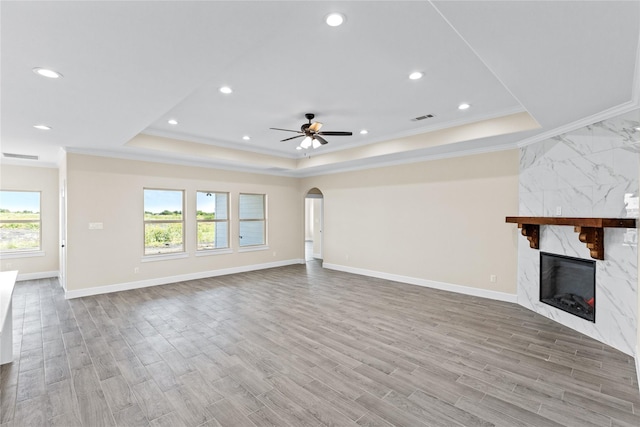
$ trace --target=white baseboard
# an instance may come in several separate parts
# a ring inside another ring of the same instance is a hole
[[[40,279],[51,278],[55,278],[59,277],[59,272],[57,271],[47,271],[49,272],[26,273],[22,274],[18,274],[16,282],[17,281],[23,281]]]
[[[302,259],[293,259],[274,262],[221,269],[157,278],[139,281],[108,285],[99,286],[85,289],[75,290],[67,290],[65,293],[65,298],[70,299],[89,296],[136,289],[153,286],[162,285],[186,281],[239,273],[259,270],[297,264],[303,264],[306,262]]]
[[[328,263],[324,262],[323,267],[329,269],[351,273],[409,284],[437,289],[451,292],[513,303],[517,303],[517,295],[501,292],[488,290],[453,284],[393,274],[364,269]]]

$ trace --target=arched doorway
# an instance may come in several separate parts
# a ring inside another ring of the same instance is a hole
[[[310,261],[323,258],[323,194],[319,189],[314,187],[308,191],[305,197],[305,230],[304,234],[305,238],[305,261]]]

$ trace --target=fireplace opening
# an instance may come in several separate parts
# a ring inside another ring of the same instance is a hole
[[[595,274],[596,268],[595,261],[541,252],[540,257],[540,301],[587,320],[595,323]]]

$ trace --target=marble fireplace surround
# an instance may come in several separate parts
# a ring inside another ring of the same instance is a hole
[[[520,148],[519,203],[519,216],[532,217],[565,217],[638,218],[640,131],[634,129],[640,125],[640,111],[636,110],[551,138],[525,146]],[[592,323],[539,301],[540,266],[539,250],[530,248],[528,239],[518,235],[518,303],[538,313],[611,346],[631,356],[635,356],[638,301],[637,228],[606,228],[604,232],[604,260],[596,260],[596,322]],[[540,225],[538,240],[540,251],[592,260],[590,250],[579,239],[574,227],[557,225]]]

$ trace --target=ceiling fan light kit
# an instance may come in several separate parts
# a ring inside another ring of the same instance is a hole
[[[271,128],[269,129],[298,133],[299,135],[281,140],[281,142],[284,142],[302,137],[304,137],[300,145],[297,149],[307,149],[310,147],[317,148],[328,143],[328,141],[322,136],[351,136],[353,132],[347,131],[320,131],[323,124],[319,122],[311,123],[315,116],[313,113],[306,113],[305,117],[309,122],[303,124],[300,131],[278,128]]]

